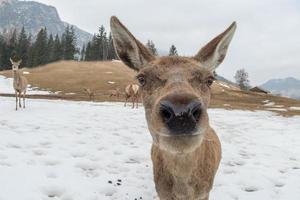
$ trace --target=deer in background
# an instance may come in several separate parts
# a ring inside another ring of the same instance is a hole
[[[138,104],[139,90],[139,85],[135,84],[130,84],[126,86],[125,91],[125,102],[124,106],[126,107],[127,102],[130,97],[132,98],[132,107],[133,109],[136,102],[136,108],[138,108]]]
[[[18,110],[18,101],[20,109],[22,107],[21,102],[21,98],[23,95],[23,108],[25,108],[25,101],[27,89],[28,82],[26,78],[23,75],[21,71],[19,71],[19,67],[22,62],[22,60],[15,62],[10,58],[10,61],[12,65],[13,77],[13,86],[15,91],[16,103],[16,110]]]
[[[85,88],[83,89],[88,96],[89,97],[89,101],[95,100],[94,99],[95,95],[94,91],[89,88]]]
[[[110,98],[115,97],[119,99],[121,93],[119,88],[114,89],[116,90],[109,90],[109,96]]]
[[[153,139],[151,155],[153,164],[154,178],[156,190],[161,200],[208,200],[210,192],[213,186],[213,181],[219,165],[221,157],[221,144],[214,130],[210,127],[207,110],[209,105],[211,94],[211,86],[214,80],[213,72],[221,63],[224,59],[236,28],[235,21],[232,25],[206,45],[193,57],[168,56],[159,58],[152,55],[147,48],[132,35],[128,30],[116,17],[111,17],[111,28],[115,49],[120,59],[128,66],[138,72],[137,79],[140,86],[140,91],[144,106],[148,127]]]

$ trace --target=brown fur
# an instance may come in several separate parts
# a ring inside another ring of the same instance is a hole
[[[184,200],[185,199],[208,199],[210,190],[212,189],[214,176],[218,168],[221,157],[221,146],[218,138],[214,131],[211,128],[206,134],[201,146],[193,152],[179,156],[160,149],[157,145],[152,145],[152,152],[151,152],[154,170],[154,178],[156,185],[156,189],[161,199],[167,200],[180,199]]]
[[[132,107],[133,109],[136,103],[136,108],[138,108],[138,102],[139,94],[139,90],[135,91],[134,91],[133,87],[135,87],[139,88],[139,86],[135,84],[128,84],[130,85],[126,86],[125,91],[125,102],[124,106],[126,107],[128,99],[131,98],[132,100]]]
[[[121,23],[116,17],[112,17],[111,24],[112,33],[116,50],[122,60],[130,67],[139,71],[137,78],[142,86],[140,91],[144,106],[149,130],[153,138],[153,142],[151,155],[153,164],[154,177],[156,190],[161,200],[208,200],[210,191],[213,185],[213,181],[219,165],[221,157],[221,144],[216,134],[209,124],[207,109],[210,102],[211,92],[211,84],[213,80],[213,72],[216,68],[223,60],[226,54],[228,46],[231,40],[236,27],[235,22],[224,32],[214,39],[198,52],[196,56],[192,58],[176,56],[159,58],[149,57],[149,53],[147,49],[140,47],[140,43],[134,37]],[[201,103],[201,114],[197,124],[197,130],[192,134],[186,134],[174,135],[165,125],[161,116],[161,102],[166,100],[174,104],[185,106],[190,102],[196,100]]]
[[[23,95],[23,108],[25,108],[25,103],[27,88],[28,82],[26,78],[23,75],[21,71],[19,71],[19,67],[22,61],[22,60],[15,62],[11,59],[10,60],[12,65],[13,75],[13,86],[15,91],[16,103],[16,111],[18,108],[18,102],[20,108],[22,107],[21,102],[21,98]]]

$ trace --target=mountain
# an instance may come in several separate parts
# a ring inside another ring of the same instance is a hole
[[[16,28],[19,30],[24,26],[27,32],[28,32],[35,36],[42,27],[46,27],[49,33],[61,35],[64,31],[66,26],[70,25],[60,19],[59,15],[55,7],[32,1],[5,0],[0,0],[0,32],[8,32]],[[91,34],[82,30],[74,25],[74,27],[77,37],[78,46],[81,46],[92,38]]]
[[[270,92],[274,94],[288,97],[298,99],[300,99],[300,80],[297,79],[292,77],[287,77],[289,78],[281,79],[272,79],[268,81],[262,85],[260,86],[263,88],[270,91]]]

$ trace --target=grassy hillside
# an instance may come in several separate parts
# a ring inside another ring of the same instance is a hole
[[[38,95],[32,95],[31,98],[42,98],[80,100],[88,100],[88,96],[84,93],[83,88],[89,88],[94,91],[96,95],[95,98],[96,101],[120,101],[124,100],[124,96],[119,99],[109,99],[109,91],[118,88],[123,92],[125,87],[130,83],[133,83],[136,72],[130,69],[120,62],[116,61],[96,62],[61,61],[56,63],[49,64],[44,66],[32,69],[22,69],[30,74],[25,74],[33,88],[36,87],[51,91],[55,94],[46,96]],[[259,110],[270,110],[285,115],[300,115],[300,110],[297,109],[300,105],[300,101],[294,100],[292,99],[250,92],[241,91],[236,87],[223,82],[216,81],[212,88],[212,98],[211,107],[220,108],[236,109]],[[0,72],[0,74],[10,78],[12,74],[11,71]],[[295,107],[296,109],[291,109]]]
[[[60,95],[75,94],[79,96],[85,94],[82,88],[89,88],[95,92],[98,100],[109,93],[109,91],[118,88],[122,89],[126,87],[126,85],[133,82],[134,78],[135,72],[122,64],[122,63],[117,61],[113,62],[109,61],[105,62],[87,62],[65,61],[49,64],[44,66],[31,69],[24,69],[22,70],[30,73],[25,75],[32,87],[36,87],[47,90]],[[1,74],[7,77],[11,77],[11,71],[0,72]]]

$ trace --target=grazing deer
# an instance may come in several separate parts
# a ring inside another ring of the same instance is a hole
[[[21,98],[23,94],[23,108],[25,108],[25,101],[27,89],[28,82],[26,78],[23,76],[21,71],[19,71],[19,67],[22,61],[22,60],[15,62],[10,58],[10,61],[12,65],[13,75],[13,86],[15,91],[16,103],[16,110],[18,110],[18,101],[20,109],[22,107],[21,102]]]
[[[119,98],[120,96],[120,90],[121,89],[117,88],[114,90],[110,90],[109,92],[109,96],[110,98],[114,97]]]
[[[89,101],[90,101],[94,100],[95,94],[93,90],[92,92],[92,90],[88,88],[84,88],[84,90],[88,96],[89,97]]]
[[[136,108],[138,108],[138,104],[139,90],[139,85],[135,84],[130,84],[126,86],[125,91],[125,102],[124,106],[126,107],[127,102],[130,97],[132,98],[132,107],[133,109],[136,101]]]
[[[193,57],[187,57],[173,56],[157,58],[150,53],[148,49],[131,34],[128,30],[116,17],[111,17],[111,27],[114,44],[117,53],[120,59],[132,69],[139,71],[137,77],[144,106],[148,127],[153,139],[152,151],[151,154],[153,165],[154,177],[156,190],[161,200],[208,200],[210,191],[213,185],[214,177],[217,171],[221,157],[221,144],[216,134],[209,124],[209,120],[207,110],[210,100],[211,94],[211,86],[214,80],[213,72],[224,59],[230,42],[234,34],[236,27],[235,22],[227,29],[207,44]]]

